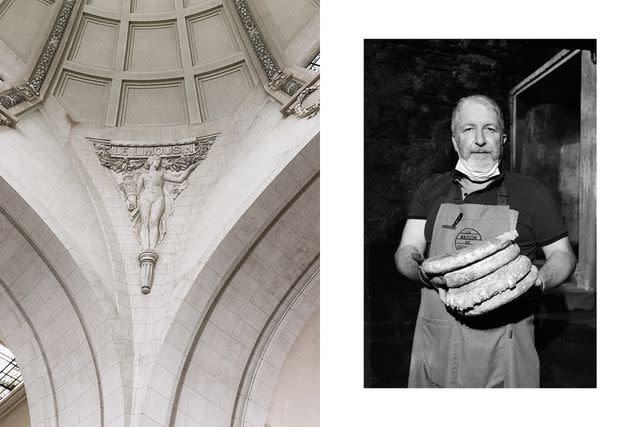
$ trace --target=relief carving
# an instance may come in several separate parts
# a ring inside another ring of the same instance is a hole
[[[191,173],[205,158],[217,135],[211,135],[170,144],[158,145],[143,145],[88,138],[92,142],[102,166],[108,169],[111,177],[120,193],[133,225],[133,232],[138,238],[141,250],[138,258],[141,268],[141,280],[142,292],[146,294],[150,292],[153,276],[153,267],[158,258],[156,247],[162,242],[167,230],[167,223],[174,210],[175,199],[188,185],[188,178]]]
[[[16,118],[4,108],[0,105],[0,126],[5,126],[12,127],[14,126],[16,122]]]
[[[233,0],[246,32],[250,40],[255,53],[269,81],[269,88],[275,91],[279,90],[292,97],[299,89],[303,87],[303,83],[293,78],[291,74],[285,75],[276,62],[268,48],[261,33],[245,0]]]
[[[320,82],[316,84],[309,86],[300,92],[295,101],[287,110],[287,114],[295,114],[299,118],[311,118],[318,114],[320,107],[319,96],[316,102],[308,102],[309,96],[318,90],[320,86]]]
[[[152,154],[145,162],[144,169],[139,171],[132,176],[128,175],[129,181],[124,181],[120,187],[125,194],[127,208],[130,212],[131,219],[134,223],[134,232],[138,237],[143,250],[154,250],[166,233],[167,221],[173,212],[174,201],[177,196],[189,183],[185,180],[197,164],[192,164],[185,170],[179,173],[171,172],[163,167],[161,157]]]

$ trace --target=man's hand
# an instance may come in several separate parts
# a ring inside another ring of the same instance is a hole
[[[425,259],[424,256],[419,253],[415,252],[410,256],[418,263],[419,267]]]
[[[413,252],[410,257],[417,263],[418,278],[423,284],[427,286],[435,289],[438,291],[440,300],[445,304],[446,304],[447,291],[444,289],[435,285],[423,271],[420,267],[425,259],[421,253],[417,252]]]
[[[420,281],[424,284],[428,286],[433,286],[433,285],[427,276],[420,267],[424,261],[425,259],[423,255],[419,253],[415,252],[411,254],[413,260],[417,263],[418,267],[418,277]]]
[[[411,280],[422,281],[419,274],[419,264],[415,256],[419,256],[423,261],[422,254],[426,249],[426,243],[423,231],[426,220],[409,219],[405,225],[399,247],[395,254],[395,261],[398,271],[403,275]]]
[[[542,291],[552,288],[561,284],[573,273],[576,265],[576,259],[569,242],[568,236],[557,241],[542,248],[546,258],[545,264],[540,268],[535,285],[540,287]]]

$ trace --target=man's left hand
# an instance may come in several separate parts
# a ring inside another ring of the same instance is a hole
[[[546,258],[545,264],[540,268],[536,282],[542,291],[550,289],[563,283],[574,271],[576,264],[576,259],[567,236],[557,241],[542,247],[544,253]]]

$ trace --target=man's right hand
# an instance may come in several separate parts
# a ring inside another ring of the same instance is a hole
[[[428,277],[423,271],[420,267],[424,261],[425,259],[423,255],[419,253],[415,252],[411,255],[414,261],[418,264],[418,277],[420,281],[421,282],[426,285],[430,287],[435,287],[431,282]]]
[[[419,253],[415,252],[414,252],[411,254],[412,258],[418,263],[419,267],[425,259],[424,256]]]
[[[409,219],[405,225],[399,247],[395,254],[395,262],[399,272],[406,277],[412,280],[423,282],[419,274],[419,266],[424,259],[422,255],[426,249],[426,243],[423,231],[426,220]]]

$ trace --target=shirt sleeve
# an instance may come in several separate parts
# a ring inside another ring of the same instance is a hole
[[[427,219],[428,209],[427,203],[428,203],[427,193],[428,185],[428,181],[425,181],[414,194],[409,210],[408,219]]]
[[[551,193],[542,183],[538,183],[536,190],[535,211],[533,218],[533,234],[539,246],[545,246],[554,242],[564,237],[568,236],[568,231],[559,210],[559,205],[554,198]]]

